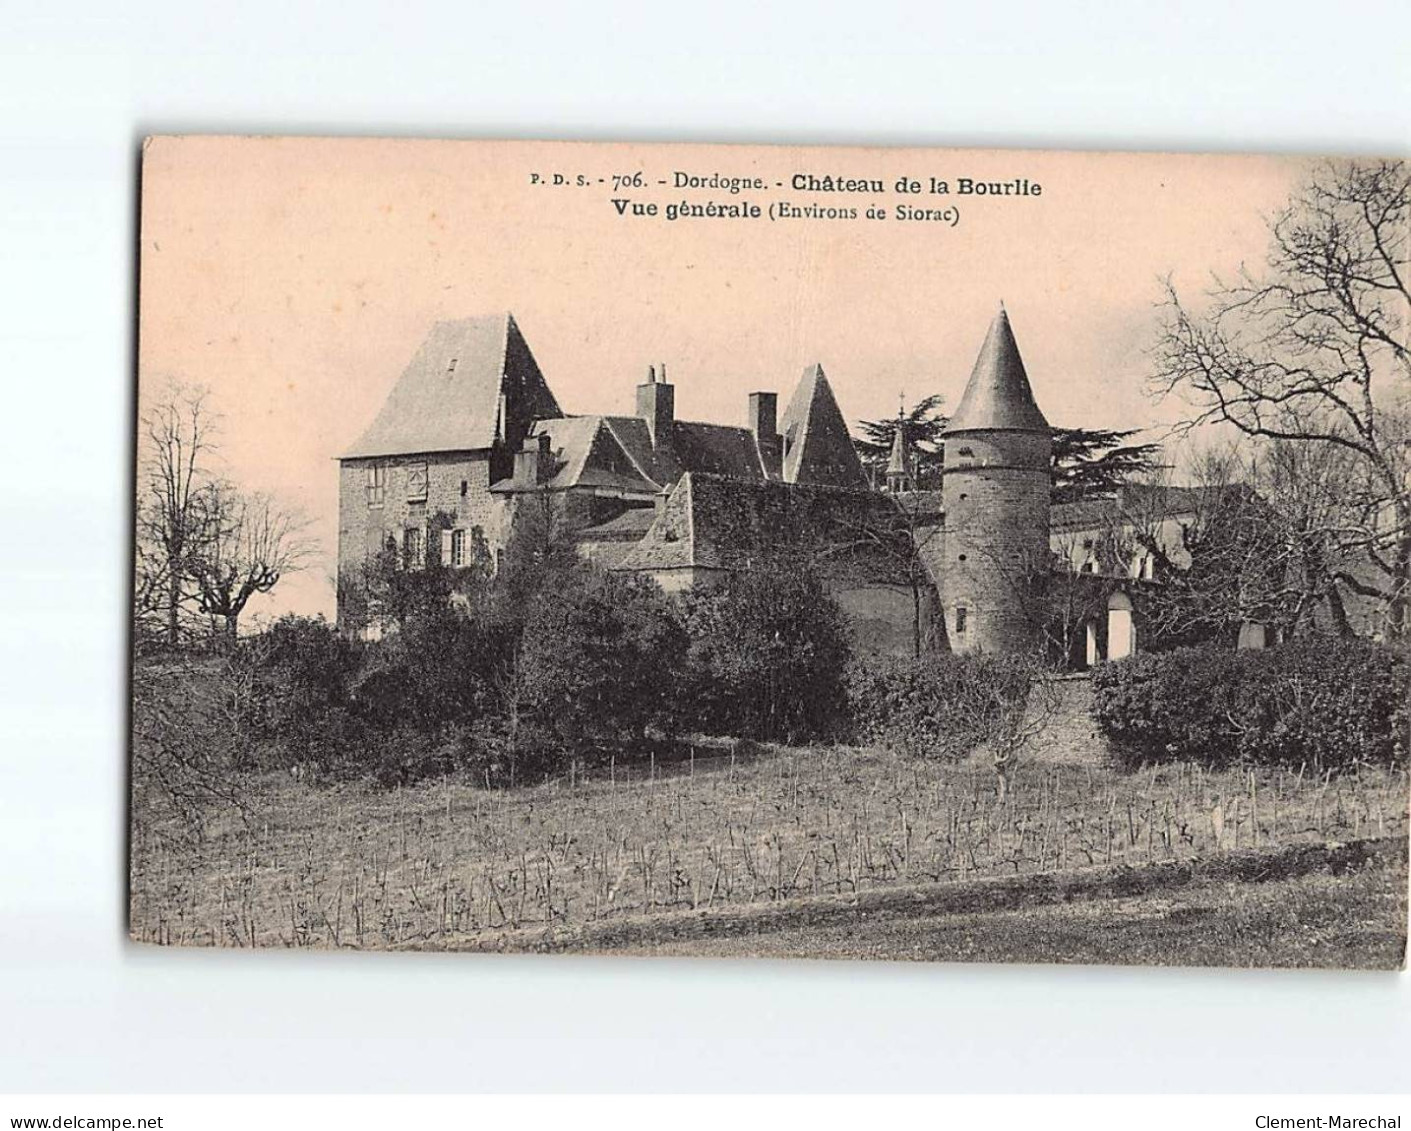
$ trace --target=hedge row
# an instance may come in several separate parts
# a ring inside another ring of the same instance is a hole
[[[1034,663],[1022,657],[939,653],[915,658],[865,658],[850,665],[847,678],[848,708],[856,739],[863,744],[884,746],[913,756],[950,759],[962,757],[997,729],[1005,712],[1021,711],[1036,671]]]
[[[1314,636],[1262,651],[1192,648],[1136,656],[1121,663],[1102,666],[1093,672],[1094,717],[1121,760],[1129,764],[1192,760],[1213,766],[1253,764],[1339,768],[1362,763],[1385,764],[1406,761],[1411,720],[1411,665],[1406,652],[1363,640]]]

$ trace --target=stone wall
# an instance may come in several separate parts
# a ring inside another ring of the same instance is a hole
[[[1027,596],[1027,584],[1035,572],[1046,568],[1049,549],[1049,439],[1046,435],[1026,433],[959,434],[947,440],[948,452],[954,447],[956,458],[944,475],[945,534],[940,563],[933,566],[940,583],[949,639],[954,650],[1023,651],[1032,647],[1037,637],[1034,602]],[[964,608],[965,632],[957,631],[958,610]]]
[[[423,456],[399,456],[376,459],[361,458],[340,461],[338,565],[340,580],[355,576],[362,564],[382,550],[390,534],[401,547],[406,528],[436,526],[465,529],[468,534],[478,527],[492,552],[503,547],[507,532],[505,501],[490,491],[490,465],[488,452],[466,452]],[[369,505],[368,469],[375,464],[386,468],[381,506]],[[425,498],[411,499],[413,474],[423,468],[426,472]],[[435,548],[434,537],[423,542]],[[343,624],[344,611],[340,605],[339,618]]]

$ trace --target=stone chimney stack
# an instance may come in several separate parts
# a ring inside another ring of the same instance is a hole
[[[754,436],[768,477],[772,479],[782,478],[782,442],[777,425],[777,393],[760,391],[748,394],[748,417],[750,429]]]
[[[546,432],[526,438],[520,451],[516,452],[513,480],[515,487],[526,489],[537,487],[551,477],[552,459],[550,448],[551,438]]]
[[[666,368],[664,362],[661,366],[661,380],[657,379],[656,367],[649,367],[647,382],[636,386],[636,415],[646,421],[654,450],[662,450],[671,448],[674,423],[674,387],[665,381]]]

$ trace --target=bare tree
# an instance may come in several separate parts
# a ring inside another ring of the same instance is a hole
[[[830,575],[859,584],[888,584],[908,591],[912,605],[911,643],[913,656],[920,657],[930,643],[926,629],[927,613],[937,589],[926,561],[926,550],[942,531],[938,492],[919,491],[885,495],[866,505],[838,512],[825,535],[812,543],[813,562]]]
[[[1324,163],[1270,222],[1271,246],[1263,274],[1243,270],[1232,283],[1217,282],[1203,314],[1190,309],[1169,283],[1154,380],[1158,392],[1188,394],[1199,407],[1191,426],[1212,420],[1228,423],[1246,435],[1294,445],[1335,448],[1346,457],[1337,518],[1324,524],[1340,554],[1358,556],[1370,569],[1333,568],[1338,584],[1384,604],[1388,636],[1406,635],[1411,584],[1411,359],[1406,335],[1411,306],[1411,166],[1399,161]]]
[[[223,619],[228,638],[236,638],[239,619],[252,596],[272,590],[282,577],[304,566],[314,550],[305,536],[306,523],[262,493],[245,494],[226,482],[211,483],[201,492],[197,508],[203,525],[198,549],[187,557],[188,570],[197,588],[199,608],[205,614]]]
[[[209,462],[214,453],[218,422],[208,403],[208,392],[202,387],[175,381],[169,383],[141,416],[138,461],[138,501],[136,511],[135,616],[160,615],[163,626],[162,633],[169,646],[180,642],[182,608],[195,600],[189,571],[192,560],[203,551],[207,529],[202,494],[210,484]]]

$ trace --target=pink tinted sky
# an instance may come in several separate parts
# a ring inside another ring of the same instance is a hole
[[[1266,216],[1283,202],[1308,162],[1290,158],[977,151],[166,137],[149,142],[142,167],[139,396],[169,376],[206,384],[223,418],[222,471],[248,488],[272,491],[307,514],[322,556],[250,612],[332,613],[337,494],[335,457],[367,425],[434,320],[512,310],[566,412],[627,412],[648,363],[667,362],[681,418],[743,424],[747,392],[763,387],[787,396],[804,365],[821,361],[849,421],[893,414],[898,400],[938,392],[954,407],[996,306],[1004,300],[1040,404],[1053,424],[1147,428],[1170,421],[1177,407],[1152,405],[1143,384],[1161,277],[1169,273],[1183,293],[1202,290],[1211,274],[1263,259]],[[960,226],[918,222],[621,219],[608,198],[788,201],[865,208],[868,197],[790,191],[794,173],[883,179],[886,208],[960,205]],[[579,189],[530,186],[530,173],[605,176],[642,170],[650,181],[681,173],[765,177],[767,192]],[[889,189],[899,177],[992,180],[1024,178],[1044,186],[1039,197],[898,196]]]

